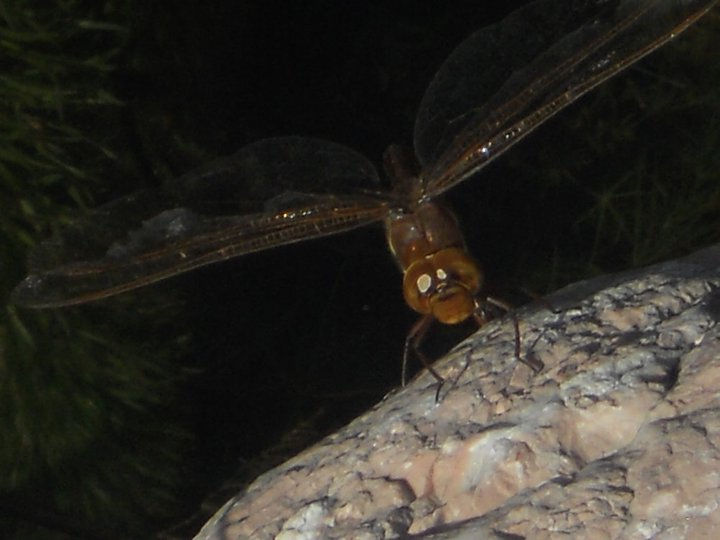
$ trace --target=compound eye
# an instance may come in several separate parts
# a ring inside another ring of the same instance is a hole
[[[433,264],[437,269],[436,274],[440,279],[441,273],[445,276],[444,280],[451,284],[460,284],[473,295],[477,293],[482,286],[483,278],[482,272],[478,264],[465,252],[458,248],[447,248],[436,253],[433,258]]]
[[[428,259],[422,259],[413,263],[405,272],[403,280],[403,292],[405,300],[410,307],[419,313],[424,314],[429,314],[431,310],[429,303],[429,299],[436,291],[435,269],[432,264]]]
[[[464,321],[472,315],[475,310],[475,299],[469,290],[460,285],[452,285],[431,296],[429,300],[429,304],[432,314],[439,322],[450,325],[459,323]]]

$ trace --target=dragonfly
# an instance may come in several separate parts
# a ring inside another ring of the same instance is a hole
[[[140,191],[102,206],[33,249],[29,258],[30,274],[12,291],[14,303],[32,308],[52,308],[89,302],[128,291],[207,265],[266,249],[335,234],[382,221],[390,249],[403,275],[402,291],[407,304],[421,316],[405,342],[405,359],[409,348],[419,349],[420,340],[433,321],[454,325],[473,318],[483,325],[490,305],[507,306],[483,294],[483,275],[478,263],[467,251],[456,217],[440,198],[445,192],[474,175],[569,104],[678,35],[712,9],[718,0],[537,0],[467,37],[440,66],[421,100],[413,131],[414,155],[391,145],[382,162],[391,187],[384,189],[378,171],[370,160],[348,147],[326,140],[295,136],[264,139],[241,148],[238,152],[178,178],[158,190]],[[440,376],[423,360],[439,381]]]

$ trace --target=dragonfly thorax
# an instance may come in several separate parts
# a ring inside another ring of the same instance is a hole
[[[440,322],[447,324],[456,324],[470,317],[476,308],[476,297],[482,285],[482,273],[478,265],[465,251],[463,238],[456,219],[449,209],[434,201],[422,202],[412,213],[395,213],[386,219],[386,229],[389,246],[404,274],[403,289],[405,300],[412,309],[424,315],[431,315]]]

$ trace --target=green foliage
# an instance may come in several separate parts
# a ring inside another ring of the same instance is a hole
[[[529,279],[534,290],[549,291],[580,278],[642,266],[689,253],[720,240],[720,158],[717,151],[720,134],[718,119],[720,100],[720,19],[712,13],[694,27],[621,76],[607,82],[540,132],[534,150],[542,144],[542,153],[524,156],[520,147],[519,168],[532,167],[539,186],[535,216],[541,230],[529,241],[553,256],[544,258],[534,247],[533,274]],[[543,220],[552,221],[562,213],[553,230],[542,228]],[[518,266],[527,273],[527,258]]]
[[[720,169],[720,160],[717,152],[720,129],[716,120],[720,96],[717,85],[720,80],[720,56],[708,38],[720,30],[717,19],[710,18],[686,35],[684,40],[646,68],[657,83],[649,89],[628,86],[630,96],[643,104],[642,116],[635,115],[635,122],[659,134],[639,145],[640,151],[627,171],[613,179],[604,179],[603,186],[592,193],[596,204],[587,214],[596,232],[593,247],[593,261],[599,260],[610,246],[626,250],[622,265],[636,267],[690,252],[717,240],[720,235],[720,185],[717,174]]]
[[[111,80],[128,37],[122,2],[91,3],[66,0],[59,2],[0,2],[0,235],[0,293],[4,302],[0,317],[0,429],[4,435],[0,451],[0,527],[4,538],[144,538],[176,509],[180,459],[189,437],[181,427],[178,389],[183,377],[168,350],[182,350],[182,339],[171,343],[158,333],[168,329],[151,300],[124,310],[98,307],[54,312],[28,312],[7,303],[10,290],[24,276],[26,253],[36,242],[69,222],[76,207],[89,205],[101,186],[97,180],[134,175],[132,157],[116,151],[124,145],[121,126],[126,106],[113,95]],[[144,321],[157,315],[158,326],[149,327]]]

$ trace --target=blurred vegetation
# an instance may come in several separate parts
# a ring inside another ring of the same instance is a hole
[[[565,221],[557,226],[562,235],[553,235],[552,260],[542,260],[533,279],[536,286],[548,291],[580,278],[638,267],[688,254],[720,240],[720,155],[717,151],[720,134],[720,19],[716,9],[696,26],[628,71],[628,76],[612,79],[587,96],[576,109],[548,126],[546,137],[560,141],[560,149],[552,142],[539,158],[544,193],[538,204],[551,214],[561,211],[564,204],[574,210],[561,213]],[[528,159],[521,151],[520,160]]]
[[[44,312],[23,311],[8,303],[9,290],[24,277],[27,249],[73,220],[79,210],[175,174],[254,139],[279,134],[323,136],[353,145],[375,161],[384,146],[409,134],[415,107],[434,69],[461,37],[474,29],[475,1],[462,8],[400,14],[401,9],[367,3],[364,23],[346,16],[344,3],[312,2],[279,13],[259,2],[201,4],[65,0],[59,3],[0,0],[0,292],[3,296],[0,330],[0,528],[7,538],[147,538],[190,513],[219,480],[238,467],[243,478],[229,484],[232,490],[369,405],[398,383],[400,345],[413,314],[407,313],[378,231],[352,233],[334,242],[294,247],[238,264],[243,277],[210,269],[186,286],[193,291],[181,301],[162,287],[95,305]],[[720,23],[713,13],[681,39],[582,99],[451,195],[474,252],[511,287],[547,292],[577,279],[638,266],[688,253],[720,239],[719,141],[720,137]],[[295,276],[309,259],[312,284]],[[336,47],[316,37],[328,33]]]
[[[181,460],[190,436],[180,420],[183,414],[176,395],[183,377],[172,363],[167,335],[171,326],[152,301],[131,307],[136,317],[121,317],[109,309],[27,312],[7,303],[10,290],[24,276],[26,252],[34,243],[65,225],[77,214],[77,207],[88,207],[110,182],[136,175],[132,156],[121,150],[127,143],[121,130],[107,128],[120,125],[127,106],[110,91],[118,60],[129,40],[124,2],[88,2],[69,0],[54,3],[10,1],[0,2],[0,147],[0,293],[3,298],[0,325],[0,527],[4,538],[145,538],[177,512]],[[157,318],[157,328],[142,326],[148,315]],[[183,340],[173,336],[175,348]]]

